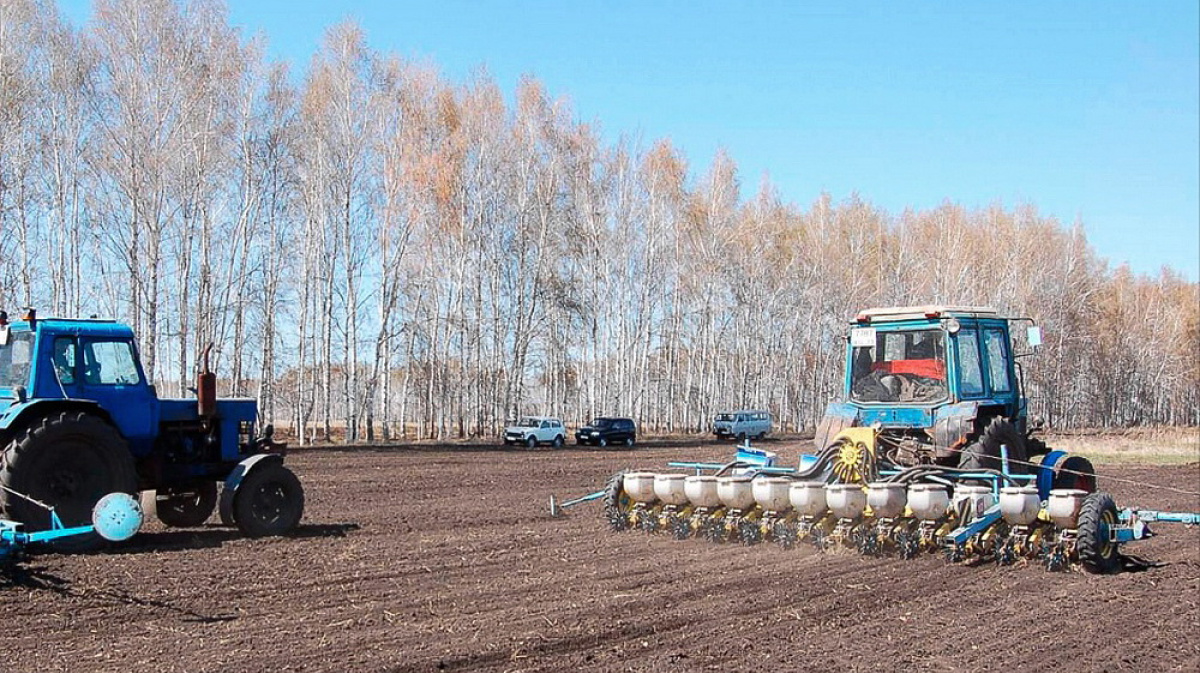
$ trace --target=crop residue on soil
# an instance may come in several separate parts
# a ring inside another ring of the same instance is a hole
[[[436,671],[620,671],[745,670],[765,665],[777,670],[1040,670],[1085,671],[1195,670],[1200,667],[1200,530],[1175,525],[1154,526],[1161,536],[1130,547],[1130,551],[1168,565],[1145,572],[1106,576],[1046,572],[1037,567],[951,566],[935,555],[909,562],[763,545],[748,547],[607,531],[598,503],[583,504],[558,520],[548,516],[550,494],[568,498],[595,490],[618,468],[663,470],[670,459],[722,460],[731,446],[708,443],[618,450],[523,450],[377,447],[303,450],[287,458],[307,488],[307,512],[297,536],[251,541],[215,525],[194,529],[167,529],[154,522],[134,541],[102,555],[38,555],[0,576],[0,671]],[[1195,465],[1179,467],[1099,466],[1101,488],[1113,492],[1119,505],[1190,511],[1199,509],[1200,472]],[[800,443],[768,442],[768,447],[794,459]],[[1169,485],[1184,492],[1163,491],[1143,484]]]

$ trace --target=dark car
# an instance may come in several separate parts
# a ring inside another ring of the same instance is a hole
[[[636,440],[636,428],[633,419],[613,417],[597,417],[591,424],[578,429],[576,433],[576,444],[594,444],[602,447],[612,444],[623,444],[627,446],[633,446]]]

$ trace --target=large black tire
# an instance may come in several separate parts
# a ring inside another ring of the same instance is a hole
[[[635,439],[631,436],[627,436],[624,441],[624,445],[627,447],[633,447],[635,443]]]
[[[1094,573],[1112,573],[1120,567],[1120,556],[1117,543],[1110,541],[1110,531],[1118,524],[1118,512],[1113,497],[1103,492],[1097,492],[1086,497],[1082,504],[1078,520],[1076,550],[1080,561],[1085,570]]]
[[[602,448],[607,447],[608,443],[607,439],[604,437],[600,437],[597,441],[597,446],[598,446]]]
[[[561,435],[557,435],[553,442],[553,448],[558,449],[564,445],[565,441],[564,437]]]
[[[526,438],[525,443],[526,447],[531,449],[537,447],[537,438],[533,435],[531,435]]]
[[[211,480],[192,486],[157,490],[154,499],[155,514],[162,523],[171,527],[194,527],[202,525],[210,517],[217,505],[217,484]]]
[[[1092,493],[1096,493],[1096,479],[1094,467],[1089,459],[1076,455],[1068,455],[1060,457],[1053,469],[1052,489],[1077,489]]]
[[[1026,474],[1030,470],[1026,464],[1028,457],[1024,438],[1010,421],[1002,417],[996,417],[991,420],[977,439],[965,447],[960,455],[959,468],[971,470],[999,470],[1001,466],[1001,444],[1007,446],[1007,453],[1011,472],[1017,474]]]
[[[56,413],[35,421],[8,444],[1,457],[0,484],[52,507],[65,527],[90,525],[93,506],[106,494],[122,491],[136,497],[137,479],[134,463],[125,439],[113,426],[96,416],[73,411]],[[0,489],[0,517],[22,522],[30,532],[52,528],[48,510]],[[92,550],[104,545],[103,539],[94,533],[63,538],[52,543],[55,550],[71,552]]]
[[[269,463],[252,469],[239,485],[233,499],[232,510],[234,522],[242,533],[249,537],[259,537],[281,535],[291,532],[298,524],[302,516],[304,507],[304,493],[298,478],[288,469],[279,463]]]

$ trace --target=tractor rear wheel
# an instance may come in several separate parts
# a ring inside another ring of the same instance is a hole
[[[116,491],[136,495],[137,478],[133,460],[124,438],[113,426],[96,416],[79,412],[60,412],[37,420],[11,441],[0,457],[0,485],[52,507],[65,527],[83,526],[91,523],[92,509],[103,496]],[[23,523],[30,532],[51,529],[50,513],[42,507],[6,491],[0,491],[0,516]],[[95,533],[59,539],[51,544],[59,551],[87,551],[103,546],[103,539]]]
[[[1118,512],[1113,497],[1106,493],[1098,492],[1086,497],[1082,504],[1078,520],[1076,549],[1080,562],[1087,571],[1094,573],[1107,573],[1115,571],[1121,563],[1117,543],[1111,540],[1110,533],[1118,522]]]
[[[1010,472],[1017,474],[1024,474],[1028,472],[1026,447],[1024,439],[1011,422],[1001,416],[991,420],[977,439],[964,448],[960,457],[959,468],[970,470],[998,470],[1002,468],[1001,455],[1001,445],[1006,446]]]
[[[156,490],[153,500],[156,516],[164,524],[170,527],[194,527],[202,525],[211,515],[217,505],[217,489],[215,481],[208,481],[192,486]]]
[[[268,463],[251,470],[238,486],[233,498],[232,511],[234,522],[242,533],[249,537],[258,537],[282,535],[291,531],[298,525],[303,512],[305,499],[302,486],[293,472],[279,463]]]
[[[1080,489],[1092,494],[1096,491],[1096,479],[1094,467],[1088,459],[1077,455],[1061,455],[1052,468],[1053,472],[1052,489]]]

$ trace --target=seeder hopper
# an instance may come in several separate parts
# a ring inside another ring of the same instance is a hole
[[[858,428],[843,430],[823,453],[802,456],[800,468],[779,467],[775,454],[742,445],[735,460],[726,464],[678,462],[669,464],[695,473],[622,472],[612,476],[606,488],[583,499],[601,499],[611,529],[667,533],[679,539],[699,537],[713,541],[751,544],[773,541],[788,549],[803,542],[822,550],[849,548],[871,556],[895,555],[910,559],[927,552],[942,552],[952,562],[1038,563],[1050,570],[1065,570],[1076,566],[1097,574],[1144,562],[1121,552],[1121,545],[1152,536],[1147,523],[1159,521],[1200,525],[1200,513],[1173,513],[1150,510],[1118,509],[1111,495],[1094,490],[1095,474],[1064,470],[1061,451],[1048,454],[1037,464],[1015,465],[1004,455],[1000,469],[972,470],[934,466],[900,466],[879,455],[876,429]],[[1054,488],[1056,481],[1073,487]]]

